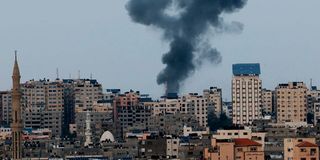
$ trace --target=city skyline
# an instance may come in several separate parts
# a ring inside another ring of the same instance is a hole
[[[56,67],[60,70],[60,78],[69,78],[69,73],[75,79],[80,69],[82,78],[89,78],[91,74],[103,84],[104,88],[120,88],[124,90],[134,89],[145,93],[149,93],[154,97],[160,97],[164,92],[164,87],[156,84],[156,76],[163,67],[160,60],[163,53],[167,52],[168,43],[160,40],[160,31],[132,23],[125,8],[126,1],[111,1],[107,2],[99,1],[89,4],[84,1],[77,1],[79,5],[74,8],[74,12],[68,13],[70,7],[74,3],[66,1],[64,7],[56,3],[36,3],[40,1],[31,1],[20,7],[14,2],[6,2],[1,7],[1,16],[3,20],[0,32],[1,36],[0,41],[3,46],[0,50],[2,56],[0,63],[2,72],[0,88],[4,90],[10,89],[10,79],[11,65],[14,49],[18,50],[23,70],[22,82],[32,79],[56,78]],[[223,97],[230,99],[230,91],[232,74],[231,69],[231,64],[238,63],[260,63],[262,72],[261,76],[263,88],[273,89],[280,83],[291,81],[304,81],[307,85],[311,77],[316,85],[320,78],[317,74],[316,59],[319,49],[316,43],[320,36],[316,29],[320,24],[311,17],[318,14],[315,8],[319,2],[314,0],[307,3],[286,0],[281,2],[271,1],[248,1],[247,5],[240,11],[225,18],[229,21],[238,21],[245,25],[242,33],[232,34],[220,34],[211,41],[222,53],[223,59],[221,64],[214,66],[206,64],[184,83],[188,84],[183,87],[180,93],[199,92],[210,86],[217,86],[223,89]],[[295,11],[303,8],[309,8],[302,13]],[[124,32],[114,33],[118,28]],[[59,7],[61,12],[57,13],[55,9]],[[290,8],[285,6],[290,3]],[[130,63],[130,67],[124,66]],[[274,13],[270,13],[271,8]]]
[[[133,160],[166,159],[184,160],[188,159],[217,160],[320,160],[320,75],[318,71],[320,23],[316,18],[320,13],[320,0],[303,1],[299,0],[113,0],[101,0],[89,1],[85,0],[51,1],[33,0],[21,1],[0,1],[0,159],[22,160],[27,159],[87,160],[94,159],[108,160],[115,159]]]

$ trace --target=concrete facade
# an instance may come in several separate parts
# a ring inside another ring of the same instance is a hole
[[[261,100],[262,106],[262,113],[264,116],[267,115],[272,115],[273,111],[273,92],[271,90],[263,89],[262,92]]]
[[[319,148],[316,142],[315,138],[285,138],[284,141],[284,159],[287,160],[318,160],[319,158]]]
[[[61,81],[52,81],[45,79],[37,81],[31,80],[26,82],[21,85],[21,88],[23,93],[22,104],[24,108],[23,114],[24,124],[26,128],[41,129],[47,128],[51,130],[53,137],[60,137],[62,133],[63,116],[64,108],[63,90],[63,85]]]
[[[220,88],[214,87],[210,87],[210,89],[207,89],[203,91],[203,97],[205,97],[208,101],[207,100],[208,108],[213,107],[213,112],[217,115],[215,116],[219,117],[223,110],[222,109],[222,89]]]
[[[242,64],[235,64],[233,67],[234,74],[232,80],[232,95],[233,117],[233,124],[243,126],[251,125],[254,119],[258,119],[262,117],[261,106],[262,80],[259,78],[260,70],[260,65]]]
[[[277,116],[277,121],[278,123],[287,122],[306,122],[307,114],[307,92],[308,90],[306,86],[303,82],[288,82],[290,83],[283,84],[279,84],[276,88],[276,94]]]

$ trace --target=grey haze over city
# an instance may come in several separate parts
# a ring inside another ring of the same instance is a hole
[[[160,97],[165,91],[165,87],[157,84],[157,74],[166,67],[161,61],[163,53],[167,53],[169,49],[169,43],[163,39],[161,30],[135,23],[131,19],[126,8],[127,0],[97,0],[93,1],[77,0],[64,1],[60,0],[52,1],[31,0],[25,1],[8,1],[0,0],[0,89],[5,90],[11,88],[11,79],[14,51],[18,49],[22,81],[45,78],[56,79],[56,68],[59,68],[59,78],[78,78],[78,70],[80,70],[80,78],[87,78],[91,76],[102,83],[104,88],[119,88],[125,91],[129,89],[139,90],[143,93],[149,93],[153,97]],[[311,77],[315,85],[320,84],[320,74],[318,73],[320,53],[320,31],[319,11],[320,0],[314,0],[303,1],[299,0],[248,0],[247,4],[238,12],[222,15],[226,22],[236,21],[243,23],[243,31],[239,33],[211,33],[210,44],[220,51],[222,58],[221,64],[215,65],[206,63],[186,80],[180,90],[181,93],[194,92],[199,92],[210,86],[217,86],[223,88],[224,98],[230,99],[231,83],[232,74],[231,70],[232,64],[251,62],[261,64],[263,87],[272,89],[279,83],[290,81],[303,81],[308,83]]]

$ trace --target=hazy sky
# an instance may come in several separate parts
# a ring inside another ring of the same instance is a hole
[[[81,70],[81,78],[89,78],[91,74],[103,84],[104,88],[120,88],[124,91],[130,89],[139,90],[144,93],[149,93],[154,97],[159,97],[164,91],[163,86],[158,86],[156,82],[156,76],[164,67],[161,61],[161,57],[168,49],[168,43],[161,39],[161,31],[133,23],[130,19],[125,8],[126,0],[57,0],[53,1],[37,0],[20,1],[14,0],[0,0],[0,90],[6,90],[11,88],[11,76],[14,50],[18,50],[22,81],[33,79],[47,78],[54,79],[56,75],[56,67],[60,72],[60,78],[78,78],[78,70]],[[222,53],[223,59],[221,64],[214,66],[209,64],[205,65],[186,81],[181,93],[194,92],[199,92],[210,86],[217,86],[223,88],[224,97],[229,99],[232,74],[231,67],[232,63],[255,62],[261,63],[263,86],[269,89],[274,89],[277,84],[290,81],[305,81],[309,86],[309,80],[313,77],[314,85],[320,85],[320,75],[318,71],[320,67],[320,19],[319,0],[249,0],[247,5],[239,12],[225,16],[227,21],[238,21],[244,24],[244,31],[240,34],[212,34],[212,44]]]

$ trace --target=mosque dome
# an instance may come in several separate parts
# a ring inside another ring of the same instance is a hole
[[[115,141],[114,137],[112,133],[108,131],[105,131],[101,137],[100,140],[100,142],[114,142]]]

